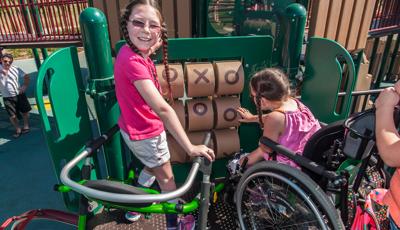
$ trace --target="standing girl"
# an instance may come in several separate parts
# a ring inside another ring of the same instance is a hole
[[[302,154],[305,145],[309,139],[320,127],[318,120],[313,115],[309,109],[297,99],[290,97],[290,88],[288,78],[281,70],[274,68],[268,68],[254,74],[250,81],[250,92],[258,111],[258,116],[252,114],[246,109],[239,107],[237,110],[242,117],[241,122],[259,122],[263,132],[263,136],[275,141],[298,154]],[[271,150],[260,143],[259,147],[247,155],[248,160],[247,165],[250,166],[263,159],[267,160],[271,160]],[[275,159],[279,162],[284,163],[295,167],[299,167],[296,163],[284,156],[278,154]],[[237,162],[232,161],[229,167],[235,171]],[[271,111],[267,114],[263,115],[262,111]],[[244,158],[242,157],[239,161],[240,166]]]
[[[190,142],[173,109],[162,97],[160,84],[156,73],[154,64],[149,57],[162,43],[163,47],[163,57],[168,83],[169,81],[169,72],[167,56],[167,37],[165,25],[156,0],[133,0],[127,6],[121,20],[122,31],[127,44],[121,48],[116,58],[114,70],[116,94],[121,111],[121,115],[118,121],[123,139],[133,153],[146,166],[139,176],[139,183],[148,181],[154,174],[163,193],[173,191],[176,187],[170,162],[170,155],[166,139],[164,125],[177,141],[190,156],[204,156],[210,160],[214,160],[214,151],[203,145],[194,145]],[[167,228],[175,229],[177,225],[177,215],[167,215]],[[169,95],[171,95],[171,87],[169,86]]]

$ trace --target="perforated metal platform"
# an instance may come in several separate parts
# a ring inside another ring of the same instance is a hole
[[[102,213],[95,216],[88,221],[88,229],[101,230],[137,230],[141,229],[145,230],[160,229],[165,229],[166,224],[165,219],[165,215],[156,214],[152,214],[149,219],[145,219],[143,215],[138,222],[132,223],[128,222],[124,217],[124,212],[119,210],[115,210],[111,211],[103,211]],[[217,230],[232,230],[239,229],[236,220],[236,213],[234,207],[225,203],[219,200],[217,203],[211,205],[209,210],[208,221],[208,229]],[[193,213],[197,223],[198,213]]]

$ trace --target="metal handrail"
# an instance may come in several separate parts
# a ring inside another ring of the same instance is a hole
[[[126,194],[107,192],[87,187],[72,180],[69,176],[70,171],[81,161],[88,157],[99,148],[117,132],[119,128],[116,125],[105,134],[93,141],[81,152],[64,166],[61,172],[60,179],[63,184],[69,186],[73,190],[87,197],[104,201],[111,202],[130,204],[162,202],[174,199],[183,196],[193,185],[196,175],[199,170],[200,166],[205,159],[202,157],[196,157],[193,161],[191,169],[186,180],[182,186],[176,190],[167,193],[142,195],[134,194]],[[207,132],[204,142],[206,146],[211,139],[211,134]]]

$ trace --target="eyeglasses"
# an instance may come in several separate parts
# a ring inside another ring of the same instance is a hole
[[[134,27],[144,29],[146,27],[146,23],[139,20],[138,20],[132,19],[134,20],[129,20],[127,21],[131,22]],[[161,26],[152,24],[149,24],[148,27],[151,32],[159,32],[161,30]]]

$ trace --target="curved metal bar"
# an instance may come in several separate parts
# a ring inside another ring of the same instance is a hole
[[[85,158],[92,152],[92,148],[87,148],[79,154],[64,166],[63,170],[62,168],[60,179],[62,183],[68,186],[73,190],[85,196],[92,198],[110,202],[114,202],[130,204],[141,203],[162,202],[174,199],[182,196],[189,190],[193,183],[200,166],[201,158],[199,157],[195,158],[191,169],[187,178],[185,182],[181,187],[174,191],[166,193],[160,194],[139,195],[123,194],[106,192],[86,187],[74,181],[69,178],[69,174],[70,170],[76,166],[79,162]]]

